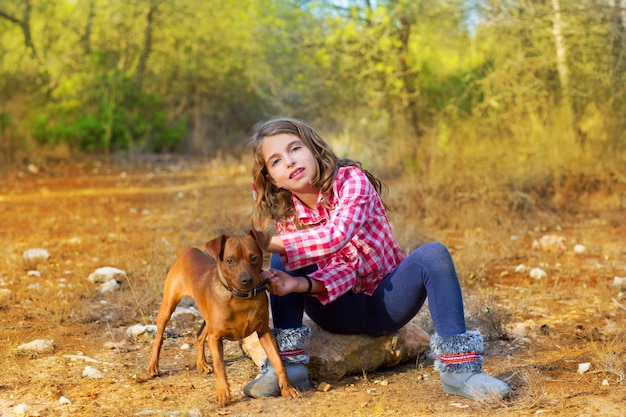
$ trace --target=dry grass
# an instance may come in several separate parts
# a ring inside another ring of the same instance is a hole
[[[608,335],[599,341],[593,339],[589,341],[591,351],[594,356],[593,366],[595,370],[593,372],[604,376],[607,384],[608,385],[622,384],[626,379],[626,331],[623,327],[614,335]]]
[[[193,352],[179,350],[182,341],[192,342],[194,336],[168,341],[165,357],[173,371],[155,381],[144,376],[148,345],[129,345],[122,352],[103,349],[104,341],[124,341],[124,328],[137,323],[153,323],[161,298],[163,280],[175,256],[187,246],[202,247],[209,238],[220,233],[238,233],[247,229],[251,200],[247,170],[231,160],[224,168],[217,163],[173,160],[165,163],[113,166],[101,164],[62,169],[74,175],[67,181],[52,173],[31,178],[14,175],[12,184],[0,183],[0,195],[15,195],[14,200],[0,202],[0,288],[11,292],[0,297],[0,311],[5,321],[0,334],[0,375],[0,396],[20,398],[35,404],[38,390],[54,403],[60,394],[72,397],[75,403],[70,410],[48,405],[47,415],[123,415],[148,409],[203,410],[203,415],[371,415],[484,415],[485,409],[494,414],[529,415],[543,408],[569,416],[585,413],[585,396],[594,395],[610,402],[626,396],[625,365],[624,313],[611,300],[619,290],[608,283],[626,262],[622,236],[626,222],[620,207],[584,198],[607,211],[573,217],[569,212],[560,214],[544,206],[549,199],[528,192],[484,187],[475,192],[454,183],[439,188],[407,178],[390,180],[388,201],[394,208],[391,217],[398,242],[408,251],[427,241],[439,240],[451,249],[463,287],[469,326],[485,333],[488,372],[505,375],[514,387],[513,399],[476,404],[442,395],[437,377],[431,369],[407,365],[383,372],[390,385],[371,387],[378,374],[365,375],[361,384],[349,378],[335,383],[328,393],[310,392],[297,402],[239,400],[229,409],[221,412],[210,404],[213,376],[202,377],[185,368],[193,363]],[[20,356],[16,347],[33,339],[54,337],[58,357],[79,352],[119,363],[104,382],[81,380],[79,364],[50,360]],[[583,255],[541,253],[531,249],[532,240],[551,232],[568,233],[568,245],[585,242],[589,251]],[[86,277],[100,266],[117,266],[129,274],[119,292],[100,295]],[[246,358],[234,357],[228,364],[234,391],[257,372]],[[21,258],[22,251],[34,247],[48,247],[53,257],[46,263],[26,265]],[[541,281],[513,271],[520,264],[545,264],[550,276]],[[590,372],[580,376],[567,362],[581,357],[593,363]],[[419,312],[425,331],[433,330],[427,308]],[[123,411],[117,406],[121,394],[127,401]],[[29,269],[41,272],[41,277],[28,276]],[[46,386],[46,371],[54,375]],[[561,354],[566,346],[568,354],[565,362]],[[567,401],[570,412],[559,408]],[[605,378],[611,390],[601,388]],[[194,335],[193,325],[184,335]],[[455,408],[459,402],[468,408]]]

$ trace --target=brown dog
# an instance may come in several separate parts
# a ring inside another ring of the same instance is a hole
[[[240,340],[256,331],[269,360],[276,370],[282,396],[294,398],[301,395],[289,382],[285,368],[279,356],[277,345],[269,327],[268,297],[265,292],[265,282],[262,282],[263,251],[270,243],[271,235],[251,230],[248,234],[231,237],[223,235],[206,243],[207,252],[214,260],[197,248],[188,248],[175,260],[165,279],[163,299],[157,315],[157,329],[147,370],[150,375],[155,376],[159,374],[158,363],[165,327],[181,298],[188,295],[193,298],[204,320],[196,341],[197,357],[196,364],[198,371],[205,373],[214,371],[216,379],[216,396],[218,405],[226,405],[230,400],[230,391],[225,372],[223,358],[223,339]],[[204,342],[207,337],[209,350],[213,360],[213,368],[207,363],[204,353]]]

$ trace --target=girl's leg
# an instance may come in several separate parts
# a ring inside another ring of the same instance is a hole
[[[439,243],[428,243],[413,252],[390,274],[382,282],[371,297],[349,293],[325,307],[310,296],[305,302],[306,313],[322,327],[337,332],[348,333],[360,328],[357,332],[375,335],[384,335],[398,330],[415,316],[427,298],[436,333],[431,338],[431,350],[439,356],[434,367],[439,371],[443,390],[449,393],[476,399],[502,398],[510,394],[510,389],[507,384],[482,372],[483,356],[483,339],[479,332],[466,330],[461,289],[452,259],[447,249]]]
[[[305,309],[310,318],[323,328],[330,331],[347,334],[362,333],[377,336],[389,334],[398,330],[411,320],[419,311],[428,297],[431,314],[437,333],[447,336],[465,332],[465,325],[461,290],[452,259],[444,246],[438,243],[429,243],[412,252],[397,268],[384,279],[372,296],[349,292],[340,298],[327,305],[321,305],[318,300],[312,297],[305,297]]]
[[[438,334],[447,336],[459,334],[466,331],[465,324],[462,294],[453,261],[446,247],[439,243],[429,243],[420,247],[413,252],[390,274],[386,278],[376,290],[367,305],[367,321],[370,334],[386,334],[397,330],[410,321],[419,312],[427,297],[429,308],[435,329]]]
[[[483,338],[479,331],[466,331],[463,308],[462,294],[452,259],[448,251],[442,244],[431,243],[421,247],[412,253],[381,285],[375,292],[374,297],[381,297],[376,306],[384,306],[384,312],[376,307],[367,310],[371,321],[379,317],[384,317],[377,328],[384,329],[385,321],[389,325],[400,325],[413,317],[415,309],[419,309],[427,293],[429,307],[436,332],[430,339],[431,350],[438,355],[434,367],[439,371],[443,390],[448,393],[475,399],[497,399],[505,397],[511,393],[507,384],[482,372],[483,358]],[[416,297],[417,304],[411,302],[411,297]]]

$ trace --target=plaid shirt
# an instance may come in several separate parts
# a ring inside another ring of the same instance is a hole
[[[291,271],[316,263],[319,269],[310,274],[311,278],[318,280],[324,283],[328,293],[315,295],[323,304],[327,304],[349,291],[371,295],[386,275],[390,273],[406,256],[392,235],[391,228],[381,199],[364,173],[358,167],[342,167],[338,171],[329,201],[330,210],[321,204],[323,195],[318,196],[316,210],[310,209],[293,195],[296,214],[306,229],[298,230],[294,219],[276,224],[277,230],[285,246],[286,254],[281,256],[285,269]]]

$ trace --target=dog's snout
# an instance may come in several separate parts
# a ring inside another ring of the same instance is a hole
[[[252,275],[248,274],[243,274],[240,278],[240,282],[243,288],[244,287],[245,288],[250,286],[253,282],[253,278]]]

